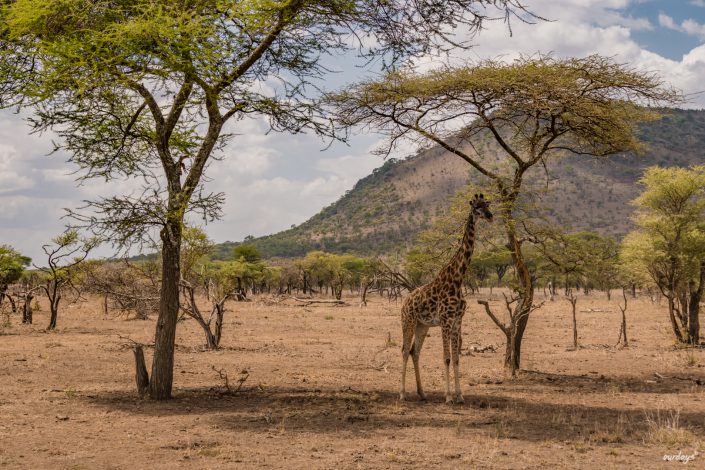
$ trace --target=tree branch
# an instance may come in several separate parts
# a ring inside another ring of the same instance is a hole
[[[487,314],[493,321],[502,331],[508,337],[510,334],[509,328],[505,325],[494,315],[489,306],[488,301],[482,300],[478,300],[477,303],[484,306]]]

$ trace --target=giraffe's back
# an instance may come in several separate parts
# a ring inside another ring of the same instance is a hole
[[[462,291],[454,288],[455,286],[450,284],[440,285],[429,283],[414,290],[404,301],[402,305],[402,322],[406,324],[409,322],[419,323],[430,326],[438,326],[442,323],[447,312],[453,312],[457,314],[460,310],[464,311],[465,307],[465,302],[462,295]]]

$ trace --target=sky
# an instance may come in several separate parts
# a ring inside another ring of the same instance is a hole
[[[509,61],[521,55],[551,53],[559,57],[580,56],[599,53],[642,70],[658,73],[665,80],[683,91],[688,99],[686,107],[705,109],[705,0],[524,0],[529,9],[550,21],[533,24],[512,23],[512,36],[502,21],[491,23],[474,41],[472,50],[454,53],[450,59],[457,62],[499,57]],[[315,136],[268,133],[266,124],[256,120],[239,121],[233,130],[238,134],[225,151],[221,161],[213,162],[207,170],[209,191],[226,193],[223,219],[203,227],[215,242],[242,240],[246,235],[259,236],[277,232],[303,222],[352,188],[355,182],[383,164],[382,158],[371,153],[382,138],[373,134],[355,134],[348,144],[323,142]],[[38,263],[44,258],[41,247],[62,231],[68,220],[62,218],[65,208],[75,208],[98,195],[119,194],[131,181],[94,181],[78,186],[74,167],[67,164],[65,154],[48,155],[52,148],[52,134],[31,135],[23,116],[0,110],[0,244],[9,244]],[[343,56],[332,63],[337,72],[326,78],[326,86],[334,90],[375,71],[351,66],[354,61]],[[438,65],[440,58],[426,57],[417,62],[421,69]],[[99,252],[103,257],[113,254],[108,246]],[[410,146],[398,156],[415,153]]]

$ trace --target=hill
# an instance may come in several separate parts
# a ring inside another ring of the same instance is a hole
[[[438,147],[431,147],[403,160],[391,159],[360,181],[342,197],[299,226],[271,235],[251,240],[266,257],[296,257],[312,250],[321,250],[368,255],[406,251],[419,231],[429,226],[434,218],[448,208],[449,198],[476,176],[471,174],[466,162]],[[640,130],[640,137],[649,146],[643,156],[619,155],[604,159],[568,155],[550,167],[548,176],[542,169],[531,176],[535,184],[541,184],[549,189],[540,200],[550,218],[572,231],[589,230],[618,237],[624,235],[631,227],[630,216],[633,209],[629,203],[639,192],[637,181],[645,168],[652,165],[681,166],[705,163],[705,111],[687,110],[671,110],[663,119],[644,125]],[[488,155],[500,155],[490,138],[480,142]],[[227,242],[218,247],[218,257],[226,257],[236,243]]]

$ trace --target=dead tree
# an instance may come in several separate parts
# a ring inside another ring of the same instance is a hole
[[[27,292],[24,296],[24,300],[22,312],[22,324],[33,324],[33,311],[31,303],[34,297],[32,292]]]
[[[225,302],[232,296],[232,292],[224,292],[219,295],[218,290],[210,286],[206,288],[206,298],[210,301],[211,307],[211,312],[206,319],[196,301],[196,290],[190,282],[182,280],[181,285],[186,301],[180,303],[180,307],[183,313],[196,320],[203,330],[206,337],[206,342],[205,347],[209,350],[215,350],[219,348],[222,335],[222,329],[225,310]],[[215,319],[214,328],[210,327]]]
[[[159,293],[160,285],[159,274],[156,270],[123,260],[123,262],[111,262],[91,264],[86,270],[86,274],[82,283],[86,290],[103,298],[103,311],[107,315],[110,310],[117,310],[118,312],[133,313],[137,319],[147,320],[151,314],[157,314],[159,307]]]
[[[578,342],[577,321],[576,314],[576,310],[577,296],[573,292],[571,288],[568,293],[567,300],[571,303],[572,311],[572,317],[573,339],[573,347],[576,351],[579,346]]]
[[[621,323],[620,330],[617,342],[617,346],[621,342],[623,347],[628,347],[628,345],[626,315],[627,305],[628,307],[627,300],[626,289],[622,289],[623,296],[624,306],[619,306],[621,313]]]

